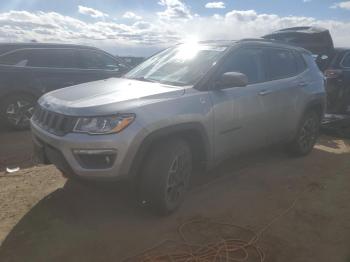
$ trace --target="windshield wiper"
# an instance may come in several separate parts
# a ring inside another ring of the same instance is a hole
[[[153,80],[143,77],[131,77],[126,79],[131,79],[140,81],[149,82],[158,82],[154,80]]]

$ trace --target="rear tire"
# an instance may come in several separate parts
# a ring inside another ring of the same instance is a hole
[[[8,96],[1,101],[0,110],[0,117],[2,122],[9,127],[15,130],[27,130],[30,126],[30,119],[34,112],[35,105],[36,101],[32,96],[24,94],[17,94]]]
[[[192,153],[188,144],[182,139],[175,138],[168,141],[163,141],[152,148],[149,156],[146,158],[141,175],[141,182],[140,187],[142,199],[146,201],[157,214],[162,215],[168,215],[177,209],[183,201],[189,185],[190,178],[192,171]]]
[[[299,126],[296,137],[293,140],[288,146],[288,151],[294,156],[305,156],[309,154],[313,149],[317,141],[319,133],[320,125],[320,118],[318,114],[314,111],[308,111],[303,117]]]

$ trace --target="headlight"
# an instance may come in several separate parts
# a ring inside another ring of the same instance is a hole
[[[116,133],[120,132],[128,126],[133,122],[135,118],[135,114],[121,114],[119,115],[109,116],[93,117],[79,118],[73,130],[73,132],[93,134],[107,134]]]

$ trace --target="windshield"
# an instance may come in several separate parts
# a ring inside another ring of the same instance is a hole
[[[167,49],[150,58],[140,65],[135,68],[125,75],[126,78],[148,81],[180,86],[189,85],[193,85],[202,78],[221,56],[227,47],[219,46],[209,46],[194,44],[190,45],[186,44]]]

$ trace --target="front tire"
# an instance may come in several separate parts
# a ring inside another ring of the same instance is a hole
[[[294,156],[305,156],[309,154],[313,149],[317,141],[319,133],[320,125],[320,118],[318,114],[314,111],[309,111],[303,117],[298,129],[297,134],[293,141],[288,145],[288,151]]]
[[[168,141],[163,141],[152,148],[150,154],[146,159],[141,177],[141,195],[146,202],[160,215],[168,215],[177,209],[183,201],[189,185],[190,178],[192,171],[192,153],[188,144],[182,139],[172,139]]]
[[[0,116],[2,121],[8,126],[13,129],[18,130],[25,130],[29,128],[30,124],[30,119],[34,112],[35,104],[35,100],[32,96],[24,94],[18,94],[16,95],[11,95],[5,98],[1,101],[0,112]]]

